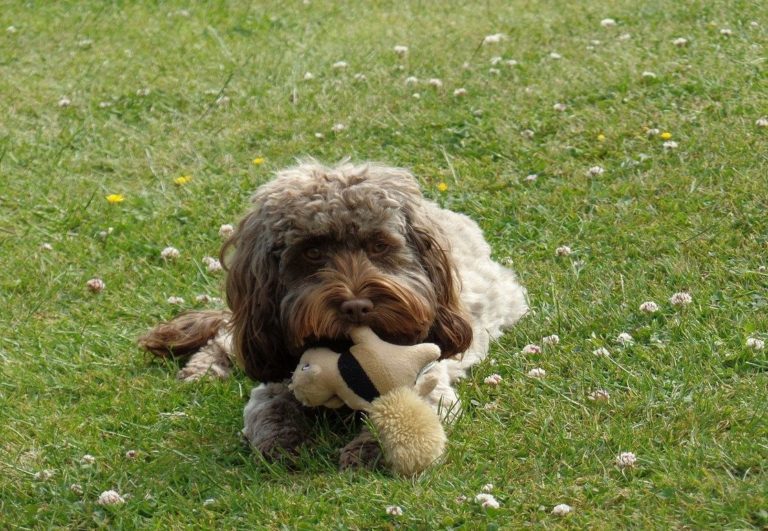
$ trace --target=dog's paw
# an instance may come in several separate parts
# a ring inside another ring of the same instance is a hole
[[[295,399],[285,385],[281,383],[261,384],[253,390],[249,401],[244,410],[244,422],[243,435],[252,449],[260,454],[266,459],[272,461],[286,458],[293,459],[298,453],[300,446],[306,442],[311,432],[305,413],[302,407]]]
[[[244,437],[252,449],[267,460],[272,462],[279,461],[284,461],[289,463],[295,460],[298,455],[300,447],[306,442],[307,438],[305,430],[299,429],[293,426],[284,426],[271,430],[262,430],[258,433],[244,433]]]
[[[223,367],[216,364],[203,367],[188,365],[178,371],[176,377],[178,380],[186,382],[193,382],[203,378],[218,379],[224,379],[228,378],[231,372],[228,367]]]
[[[379,467],[382,463],[383,454],[380,446],[377,440],[368,432],[364,432],[341,449],[339,465],[340,470],[357,469],[366,469],[371,470]]]

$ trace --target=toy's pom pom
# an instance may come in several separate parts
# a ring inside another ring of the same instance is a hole
[[[423,471],[442,455],[446,442],[446,436],[442,425],[437,415],[432,409],[411,387],[401,387],[382,396],[373,401],[369,417],[378,434],[386,463],[392,471],[399,475],[412,476]]]

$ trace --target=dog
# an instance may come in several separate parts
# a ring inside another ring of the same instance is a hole
[[[301,354],[310,347],[327,346],[338,350],[349,346],[348,330],[361,325],[370,327],[386,342],[405,345],[431,341],[441,347],[441,359],[427,370],[439,383],[426,399],[448,423],[460,412],[459,400],[452,383],[487,355],[489,343],[528,312],[526,293],[514,272],[491,260],[491,250],[478,225],[468,217],[439,207],[422,196],[417,180],[408,170],[373,163],[353,164],[346,160],[331,168],[311,160],[278,172],[275,178],[256,189],[251,208],[222,247],[221,258],[227,272],[225,287],[229,311],[191,312],[156,327],[139,341],[143,347],[159,355],[190,356],[178,377],[190,381],[205,375],[228,377],[235,359],[249,377],[259,382],[245,407],[243,435],[254,449],[269,459],[294,454],[312,430],[308,415],[286,386]],[[380,454],[372,434],[364,431],[341,451],[341,468],[369,466]]]

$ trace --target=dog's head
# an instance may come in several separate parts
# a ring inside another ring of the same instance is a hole
[[[446,249],[447,241],[427,217],[416,180],[405,170],[374,165],[355,166],[347,163],[334,168],[308,163],[280,172],[274,180],[260,187],[252,198],[253,206],[221,252],[228,271],[225,293],[232,312],[232,327],[235,349],[247,374],[258,381],[272,381],[289,377],[303,351],[311,345],[345,342],[350,327],[368,325],[383,339],[393,343],[412,344],[426,340],[439,344],[444,358],[467,350],[472,338],[471,328],[459,302],[457,280]]]

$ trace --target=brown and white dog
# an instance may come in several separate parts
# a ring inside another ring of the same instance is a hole
[[[303,352],[312,345],[341,346],[347,342],[350,328],[362,325],[371,327],[383,340],[401,345],[430,341],[441,347],[442,359],[429,370],[441,382],[427,399],[447,421],[458,412],[458,396],[450,384],[466,374],[467,369],[487,356],[490,341],[527,312],[525,293],[514,273],[491,260],[490,249],[476,223],[463,215],[446,210],[423,198],[416,180],[407,170],[369,163],[356,166],[346,162],[329,168],[312,161],[278,172],[275,179],[259,187],[252,199],[252,207],[222,249],[222,260],[227,270],[226,293],[229,312],[190,312],[155,328],[140,340],[141,345],[159,355],[192,356],[178,376],[189,381],[206,374],[228,377],[234,357],[252,379],[259,381],[245,408],[243,433],[254,449],[271,458],[294,450],[308,437],[308,419],[285,385]],[[343,449],[341,467],[365,465],[377,456],[377,447],[369,433],[364,433]]]

